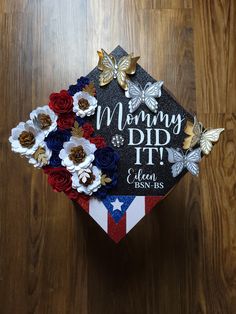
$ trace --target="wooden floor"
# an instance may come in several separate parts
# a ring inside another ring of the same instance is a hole
[[[0,201],[0,314],[38,313],[43,314],[186,314],[202,313],[219,314],[236,313],[236,176],[235,172],[236,130],[236,0],[39,0],[0,0],[0,77],[1,81],[0,96]],[[47,103],[49,93],[66,87],[80,76],[88,73],[97,63],[96,51],[102,47],[109,51],[119,44],[128,51],[141,55],[140,64],[157,79],[163,79],[167,88],[173,92],[178,100],[207,126],[226,128],[220,143],[215,146],[211,155],[202,161],[200,178],[196,178],[186,175],[173,192],[148,216],[143,219],[119,245],[114,244],[86,214],[74,207],[64,195],[53,193],[41,171],[35,170],[11,151],[8,141],[10,129],[20,121],[25,120],[32,108]]]

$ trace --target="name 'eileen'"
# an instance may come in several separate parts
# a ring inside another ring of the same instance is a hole
[[[173,127],[173,134],[179,134],[181,130],[182,122],[184,121],[184,117],[181,116],[181,114],[176,114],[178,115],[172,114],[173,115],[163,113],[163,111],[159,111],[158,113],[154,114],[145,113],[144,111],[140,111],[139,113],[135,115],[130,114],[124,115],[123,105],[120,101],[112,109],[108,107],[98,106],[97,111],[97,117],[96,124],[97,130],[101,129],[103,123],[105,122],[105,126],[109,127],[113,119],[117,122],[117,126],[118,130],[122,131],[128,126],[135,125],[139,125],[144,122],[148,128],[154,127],[158,125],[159,123],[163,123],[166,128]]]

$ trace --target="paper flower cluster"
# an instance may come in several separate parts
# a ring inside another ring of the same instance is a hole
[[[21,122],[11,131],[11,135],[9,139],[13,151],[27,158],[27,160],[37,168],[43,168],[48,177],[48,182],[52,186],[54,191],[65,192],[71,199],[76,200],[82,199],[92,195],[101,198],[105,197],[110,189],[114,187],[117,183],[117,167],[119,159],[119,155],[112,148],[107,146],[103,137],[94,135],[94,130],[92,126],[88,121],[90,116],[94,114],[97,106],[96,91],[92,82],[87,77],[81,77],[76,84],[69,87],[69,90],[63,90],[58,93],[52,93],[50,96],[49,104],[38,108],[34,110],[30,113],[30,119],[26,122]]]

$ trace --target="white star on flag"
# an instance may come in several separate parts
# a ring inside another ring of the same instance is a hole
[[[117,210],[122,211],[121,207],[123,204],[123,202],[120,202],[118,198],[113,202],[110,203],[113,205],[113,211]]]

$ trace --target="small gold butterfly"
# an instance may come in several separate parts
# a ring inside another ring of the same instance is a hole
[[[188,149],[193,147],[197,144],[200,144],[201,151],[205,154],[207,155],[211,152],[213,145],[212,143],[216,143],[219,139],[220,133],[224,131],[224,128],[212,129],[204,129],[202,123],[198,121],[196,117],[194,117],[194,121],[193,125],[190,121],[187,121],[184,132],[189,136],[184,140],[183,147],[184,149]]]
[[[102,72],[99,77],[99,82],[101,87],[102,86],[106,85],[112,81],[112,80],[117,78],[117,80],[119,84],[123,89],[127,90],[128,87],[127,82],[127,78],[128,80],[127,74],[134,74],[136,70],[136,66],[137,62],[140,57],[133,57],[133,53],[126,56],[121,57],[119,61],[117,62],[114,56],[108,54],[102,49],[100,49],[102,50],[97,52],[99,57],[98,65],[98,69],[102,71]]]

